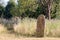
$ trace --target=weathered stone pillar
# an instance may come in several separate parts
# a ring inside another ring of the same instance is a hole
[[[39,15],[37,19],[37,26],[36,33],[37,37],[44,37],[44,33],[45,23],[45,16],[43,15]]]

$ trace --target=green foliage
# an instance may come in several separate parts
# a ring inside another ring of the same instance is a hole
[[[13,16],[17,16],[18,15],[18,11],[17,6],[15,3],[11,2],[10,12]]]
[[[0,17],[2,17],[4,12],[4,8],[1,4],[0,6]]]
[[[12,0],[13,1],[10,0],[5,8],[4,18],[12,18],[10,17],[14,16],[12,17],[17,16],[18,12],[17,11],[17,7],[16,3]]]
[[[60,19],[59,16],[60,18],[59,14],[60,16],[60,0],[54,0],[53,4],[52,5],[51,13],[51,17],[54,18]]]
[[[4,18],[5,17],[11,16],[15,17],[13,16],[17,16],[21,17],[19,16],[26,17],[31,17],[34,18],[32,17],[37,18],[40,14],[44,14],[45,16],[49,14],[46,14],[47,6],[48,2],[47,4],[47,0],[46,1],[44,0],[16,0],[18,1],[16,5],[15,0],[9,0],[9,1],[6,7],[0,6],[0,16],[1,18],[1,14],[3,16],[2,14],[4,14]],[[50,14],[51,12],[51,18],[59,18],[60,16],[60,0],[55,0],[51,1],[52,3],[51,7],[53,7],[49,10],[51,10]],[[3,5],[2,3],[1,5]],[[4,12],[4,11],[5,11],[6,12]]]
[[[36,19],[40,14],[44,14],[45,16],[46,12],[45,14],[46,11],[44,6],[39,5],[37,8],[36,12],[35,16],[36,14]]]
[[[28,10],[31,11],[35,11],[37,7],[36,0],[18,0],[18,5],[19,13],[21,14]]]
[[[8,1],[8,5],[5,7],[4,18],[8,18],[7,19],[12,17],[12,16],[10,12],[11,9],[13,5],[9,2]]]
[[[52,0],[54,1],[50,0],[52,1],[51,10],[50,8],[51,12],[50,11],[51,14],[51,18],[59,18],[60,16],[60,0]],[[46,5],[47,0],[46,1],[44,0],[38,0],[40,1],[39,5],[37,9],[37,14],[35,15],[39,16],[37,15],[41,14],[48,15],[46,13],[47,3]],[[42,6],[41,7],[41,5],[42,5]]]
[[[57,7],[56,3],[54,2],[53,2],[51,10],[51,18],[55,18],[56,17]]]

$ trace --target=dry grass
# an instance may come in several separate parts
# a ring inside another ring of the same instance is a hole
[[[22,34],[24,34],[27,35],[25,34],[29,35],[33,35],[35,33],[36,29],[36,19],[33,19],[29,18],[31,19],[27,18],[22,19],[24,20],[20,20],[20,22],[16,25],[14,25],[15,32]]]
[[[36,19],[30,18],[24,18],[23,20],[19,19],[19,23],[18,24],[14,24],[14,31],[19,34],[22,35],[29,36],[34,35],[36,31],[36,28],[37,24],[36,26],[37,20]],[[46,22],[45,26],[46,24],[45,29],[45,34],[44,32],[46,38],[47,37],[60,37],[60,20],[44,20],[46,21],[45,24]],[[4,25],[0,25],[0,33],[2,33],[7,32],[6,27],[5,29]]]
[[[5,25],[0,24],[0,35],[2,33],[6,33],[7,31],[5,27],[3,26]]]
[[[46,19],[46,23],[45,34],[47,36],[56,37],[60,37],[60,20],[49,20],[51,21],[47,20]]]
[[[22,20],[21,21],[18,25],[15,25],[15,31],[23,34],[34,34],[36,30],[36,28],[37,24],[36,26],[37,20],[36,19],[32,19],[26,18]],[[60,37],[60,30],[59,32],[60,28],[60,20],[44,20],[46,21],[45,24],[46,25],[45,28],[45,34],[44,32],[45,36],[52,37]]]

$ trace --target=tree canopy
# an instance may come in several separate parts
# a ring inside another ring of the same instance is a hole
[[[49,19],[54,18],[59,18],[60,16],[60,0],[17,0],[17,2],[16,4],[15,2],[16,0],[9,0],[6,6],[7,7],[1,6],[0,7],[0,17],[2,13],[4,16],[3,15],[4,18],[7,17],[9,18],[10,16],[13,17],[17,16],[20,17],[30,17],[37,18],[40,14],[44,14],[46,17],[47,18]],[[2,4],[0,3],[0,5],[4,5]],[[1,2],[1,1],[0,0],[0,2]]]

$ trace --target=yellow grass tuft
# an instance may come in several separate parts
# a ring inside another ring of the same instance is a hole
[[[0,33],[5,33],[7,31],[5,27],[3,26],[5,25],[0,24]]]
[[[24,34],[29,35],[27,34],[34,35],[35,34],[37,25],[37,19],[29,18],[24,18],[23,20],[19,19],[19,23],[18,24],[14,24],[14,30],[15,32],[20,34]],[[46,18],[45,23],[45,33],[44,31],[45,36],[58,37],[60,37],[60,20],[47,20]],[[4,25],[0,24],[0,33],[2,33],[7,32],[6,27],[5,29]],[[11,25],[10,24],[10,26],[11,26]]]
[[[23,34],[32,34],[30,35],[34,34],[34,33],[36,30],[36,19],[34,19],[24,18],[24,19],[20,21],[17,25],[14,25],[14,28],[16,32]]]

